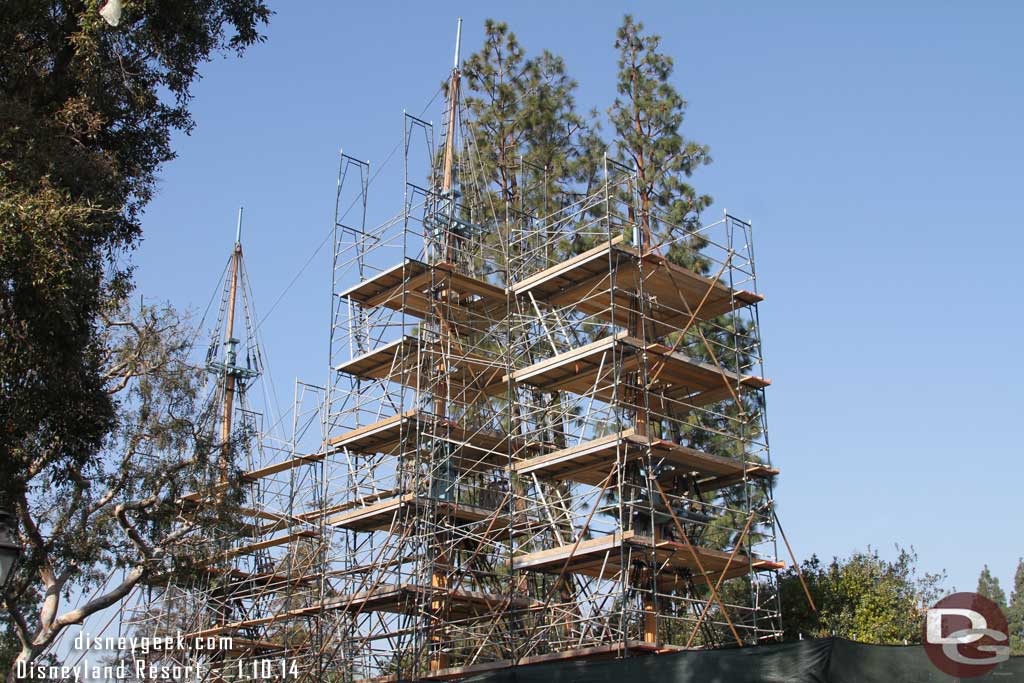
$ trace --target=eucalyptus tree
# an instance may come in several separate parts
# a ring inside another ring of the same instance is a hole
[[[0,205],[0,424],[0,507],[22,493],[28,471],[41,452],[66,471],[93,458],[116,421],[115,407],[106,389],[98,316],[104,308],[131,290],[132,270],[127,255],[142,237],[142,211],[154,194],[161,165],[174,158],[171,135],[194,128],[189,108],[200,65],[221,52],[239,53],[262,39],[260,29],[271,13],[262,0],[52,0],[6,0],[0,25]]]
[[[11,655],[9,681],[14,679],[16,661],[30,662],[41,655],[67,628],[123,600],[137,587],[159,584],[170,575],[180,578],[197,571],[218,552],[204,530],[237,527],[242,489],[236,455],[246,448],[251,435],[239,429],[228,444],[219,442],[214,427],[218,414],[207,398],[207,370],[193,366],[189,359],[194,333],[187,320],[167,306],[142,306],[133,311],[123,301],[100,312],[99,334],[103,388],[114,405],[113,420],[99,450],[75,463],[63,462],[58,451],[42,449],[28,465],[13,496],[25,553],[3,596],[4,620],[16,646]],[[186,510],[181,500],[196,491],[218,491],[204,503]],[[76,605],[69,599],[76,593],[87,597]]]
[[[172,134],[193,130],[189,107],[200,66],[219,53],[240,53],[263,39],[260,31],[271,15],[263,0],[8,0],[3,5],[0,31],[0,247],[0,507],[15,509],[26,555],[4,597],[4,625],[15,647],[3,655],[28,660],[37,657],[68,625],[123,598],[134,585],[166,563],[189,554],[175,552],[192,541],[188,524],[173,529],[167,525],[168,502],[188,484],[199,483],[214,452],[199,427],[205,419],[198,397],[198,379],[181,361],[184,322],[171,310],[147,308],[128,314],[124,304],[133,287],[130,254],[141,238],[143,210],[154,195],[162,165],[173,158]],[[77,609],[65,609],[71,592],[95,589],[100,576],[117,567],[125,569],[125,581]]]

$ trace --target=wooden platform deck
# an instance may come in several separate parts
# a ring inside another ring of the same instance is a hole
[[[454,389],[460,389],[468,396],[462,400],[471,400],[474,396],[495,394],[504,391],[504,366],[500,361],[488,359],[470,351],[461,351],[454,344],[442,354],[442,350],[437,344],[423,342],[411,336],[406,336],[337,366],[336,371],[367,379],[385,379],[411,387],[418,387],[427,379],[423,376],[428,363],[438,363],[442,360],[448,364],[447,373],[448,381]]]
[[[507,305],[505,289],[458,272],[451,263],[439,263],[432,267],[416,259],[407,260],[368,278],[338,295],[356,302],[367,308],[383,307],[423,319],[433,316],[442,316],[448,321],[473,330],[483,330],[504,317]],[[432,290],[444,291],[446,299],[440,303],[432,298]]]
[[[620,450],[627,460],[643,456],[649,443],[655,462],[661,461],[672,464],[680,471],[697,473],[708,477],[710,482],[721,477],[737,477],[736,481],[741,481],[746,470],[747,476],[765,478],[777,475],[779,471],[759,464],[744,463],[734,459],[709,454],[668,441],[640,436],[632,429],[599,438],[568,448],[516,462],[511,469],[518,474],[535,474],[561,481],[569,481],[599,486],[614,467]]]
[[[319,453],[306,455],[298,455],[287,460],[244,472],[240,476],[241,481],[252,483],[271,476],[322,460],[327,453]],[[210,487],[202,492],[193,492],[181,497],[178,502],[190,504],[197,504],[229,489],[229,485],[222,483]],[[284,516],[260,511],[252,508],[243,508],[238,511],[245,515],[280,521]]]
[[[741,483],[745,479],[767,479],[776,476],[780,473],[779,469],[760,464],[749,464],[745,473],[724,474],[700,479],[697,483],[697,487],[701,492],[708,493]]]
[[[327,442],[328,447],[334,451],[346,449],[351,452],[366,455],[398,455],[415,452],[415,432],[419,427],[421,437],[426,435],[443,440],[456,446],[451,455],[455,467],[461,470],[474,470],[506,466],[510,451],[514,454],[518,453],[537,452],[543,447],[539,444],[532,444],[491,431],[469,427],[454,420],[438,420],[432,416],[412,410],[349,431],[331,438]]]
[[[289,545],[302,539],[313,538],[319,538],[319,534],[312,530],[302,530],[244,545],[234,547],[218,553],[209,560],[212,564],[275,547]],[[237,580],[270,581],[280,578],[284,580],[282,575],[269,574],[259,575],[239,571],[233,575]],[[200,565],[197,569],[224,575],[232,575],[233,570],[226,571],[212,567],[204,567]]]
[[[451,590],[411,584],[391,585],[385,584],[350,594],[336,596],[315,604],[278,612],[268,616],[232,622],[187,634],[183,637],[187,639],[200,638],[232,633],[240,629],[288,621],[333,610],[355,613],[380,612],[398,614],[415,614],[429,608],[431,602],[445,600],[452,617],[459,619],[499,612],[504,609],[527,609],[539,607],[542,603],[535,600],[516,595],[507,596],[466,589]]]
[[[319,536],[317,532],[310,530],[303,530],[268,539],[254,543],[232,548],[225,552],[217,555],[218,559],[232,558],[237,556],[250,554],[257,551],[290,544],[304,538],[315,538]]]
[[[613,306],[617,325],[625,325],[630,310],[637,309],[636,293],[642,288],[650,303],[646,314],[652,323],[651,335],[656,338],[687,326],[692,319],[709,320],[732,310],[759,303],[764,297],[754,292],[738,289],[670,262],[659,254],[647,253],[642,257],[619,236],[582,254],[534,274],[508,289],[458,272],[452,263],[431,265],[409,258],[337,294],[367,308],[382,307],[402,312],[420,319],[441,315],[452,324],[471,330],[485,330],[504,317],[507,309],[507,295],[535,298],[539,302],[555,307],[571,306],[580,312],[611,323]],[[441,303],[432,298],[431,290],[444,291],[449,298]]]
[[[444,501],[431,501],[430,499],[412,494],[407,494],[381,500],[328,517],[326,521],[330,525],[357,531],[379,531],[392,529],[396,522],[395,518],[398,512],[408,505],[426,509],[432,502],[439,517],[447,517],[457,523],[476,523],[488,520],[495,515],[497,511],[477,506]]]
[[[512,562],[513,570],[559,573],[563,568],[570,573],[610,579],[623,570],[623,555],[629,563],[629,549],[647,558],[652,552],[659,567],[659,579],[672,580],[671,570],[680,570],[680,577],[684,573],[698,583],[717,580],[728,564],[729,552],[698,546],[693,547],[706,573],[702,574],[688,546],[674,541],[664,540],[655,541],[649,537],[637,535],[631,530],[582,541],[577,545],[572,544],[515,556]],[[727,577],[745,574],[752,570],[759,571],[785,568],[784,564],[738,553],[726,573]]]
[[[194,569],[222,581],[225,587],[233,593],[251,590],[261,592],[273,592],[299,585],[318,582],[322,574],[318,572],[311,572],[293,575],[271,572],[252,573],[234,568],[199,566]],[[146,580],[145,585],[165,587],[169,584],[167,575],[159,575],[154,578]]]
[[[518,296],[532,295],[539,301],[554,307],[572,306],[578,311],[611,323],[613,302],[617,325],[625,326],[630,309],[637,309],[635,293],[642,287],[644,294],[654,298],[647,316],[658,323],[652,333],[655,338],[687,326],[691,317],[708,320],[735,309],[759,303],[764,297],[751,291],[730,289],[727,285],[672,263],[660,255],[648,253],[640,259],[635,249],[624,244],[621,235],[584,253],[541,271],[512,286],[510,290]]]
[[[231,648],[222,649],[224,652],[234,655],[243,655],[258,652],[268,653],[286,650],[286,646],[270,641],[240,638],[232,636],[231,641]],[[237,666],[233,663],[225,663],[224,667],[232,667]]]
[[[342,596],[324,602],[324,609],[342,609],[348,611],[370,611],[409,614],[418,612],[431,602],[439,600],[445,600],[453,618],[464,618],[492,613],[504,608],[523,609],[537,605],[536,601],[518,596],[506,596],[466,589],[450,590],[410,584],[404,584],[400,586],[382,586],[348,596]]]
[[[402,438],[414,432],[417,411],[410,410],[403,413],[387,417],[329,438],[326,443],[334,452],[346,449],[350,452],[365,455],[385,454],[396,455],[402,450],[401,446]]]
[[[539,387],[549,391],[566,391],[580,395],[592,395],[603,401],[625,400],[623,388],[611,373],[612,367],[625,374],[638,369],[646,352],[650,375],[658,378],[649,389],[654,393],[695,406],[705,405],[729,398],[732,390],[740,388],[763,388],[771,383],[767,379],[750,375],[742,375],[687,356],[660,344],[647,344],[622,332],[573,349],[514,372],[510,376],[511,380]],[[618,355],[613,363],[613,354]]]

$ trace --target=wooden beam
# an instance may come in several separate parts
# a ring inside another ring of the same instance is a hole
[[[340,293],[340,297],[356,301],[365,308],[383,307],[425,319],[435,314],[435,306],[442,306],[448,322],[467,330],[484,331],[504,317],[507,298],[503,288],[459,272],[453,264],[441,263],[431,266],[414,259],[406,259],[404,262],[370,277]],[[434,287],[456,294],[456,301],[438,302],[431,296]]]
[[[669,398],[697,406],[719,401],[731,395],[730,388],[739,387],[759,389],[769,385],[770,381],[759,376],[742,375],[699,359],[694,359],[660,344],[646,344],[624,333],[618,333],[567,351],[511,373],[505,380],[536,386],[548,390],[562,390],[583,396],[592,395],[601,400],[608,402],[621,395],[621,391],[616,392],[616,378],[611,371],[627,372],[638,367],[645,355],[651,368],[655,369],[658,379],[649,389]],[[611,353],[619,353],[618,364],[612,362]],[[603,366],[606,379],[599,380],[598,373]]]
[[[584,314],[611,323],[614,311],[616,324],[624,325],[631,309],[637,309],[636,295],[642,288],[647,300],[648,310],[646,314],[653,324],[652,337],[658,338],[685,327],[690,317],[695,313],[698,319],[709,320],[735,309],[759,303],[764,297],[751,291],[730,289],[727,285],[673,263],[662,256],[649,252],[640,257],[634,248],[623,244],[621,235],[613,240],[533,275],[510,287],[517,296],[533,295],[536,300],[551,307],[572,307]]]
[[[604,577],[608,578],[623,570],[621,550],[631,548],[646,553],[653,552],[662,569],[686,570],[686,575],[691,576],[698,567],[686,545],[668,540],[657,540],[626,531],[584,541],[575,546],[571,544],[516,556],[512,560],[512,570],[538,571],[547,573],[559,572],[564,565],[567,572],[597,577],[604,573]],[[700,546],[693,546],[693,551],[706,571],[704,575],[697,574],[696,579],[703,582],[716,580],[728,563],[730,553]],[[745,568],[741,573],[746,573],[752,565],[755,570],[773,570],[783,568],[784,564],[738,553],[735,561]]]
[[[375,422],[346,432],[340,435],[329,438],[326,444],[337,451],[347,448],[357,453],[370,454],[382,452],[379,448],[374,450],[368,450],[367,443],[377,443],[378,439],[373,437],[380,437],[379,442],[387,444],[391,444],[399,439],[402,427],[407,427],[417,414],[417,410],[413,409],[403,413],[384,418]]]
[[[414,454],[419,444],[415,442],[426,437],[439,439],[456,447],[451,455],[456,467],[463,471],[493,469],[497,466],[503,467],[507,464],[510,448],[513,453],[534,452],[543,448],[542,444],[528,442],[503,434],[465,424],[455,420],[440,419],[427,413],[411,410],[400,415],[392,416],[330,438],[327,442],[329,449],[336,451],[343,449],[365,455],[383,454],[400,456]],[[405,450],[400,449],[406,436],[411,437]]]
[[[503,378],[504,366],[499,360],[489,358],[467,351],[449,351],[434,343],[427,343],[411,336],[406,336],[336,366],[336,371],[363,378],[387,380],[415,388],[421,379],[417,362],[421,354],[444,354],[447,364],[451,369],[447,382],[451,386],[459,388],[470,398],[498,393],[504,390]]]
[[[624,540],[631,539],[635,533],[631,531],[625,531],[579,542],[578,544],[571,544],[514,556],[512,560],[512,570],[524,570],[541,571],[547,569],[559,569],[566,559],[572,558],[576,560],[590,560],[603,556],[606,552],[621,547]],[[570,569],[574,563],[570,563]]]
[[[223,553],[218,553],[215,559],[221,560],[251,553],[268,548],[275,547],[292,543],[302,538],[309,538],[318,537],[318,532],[307,530],[292,533],[282,536],[273,538],[247,545],[230,549]]]
[[[510,468],[518,474],[535,474],[563,481],[570,481],[592,485],[600,483],[615,464],[620,452],[628,459],[644,456],[649,445],[654,460],[669,463],[687,472],[696,472],[706,475],[721,475],[722,485],[717,488],[728,485],[724,477],[736,477],[741,481],[746,470],[747,476],[760,477],[775,476],[779,471],[704,452],[664,440],[637,435],[632,428],[619,433],[605,436],[571,447],[516,462]]]
[[[583,265],[596,260],[607,259],[607,254],[610,248],[620,244],[624,238],[621,234],[610,240],[556,265],[543,270],[513,285],[511,289],[514,294],[524,294],[536,288],[540,285],[565,277],[565,273],[572,271]]]
[[[241,473],[239,477],[241,481],[251,483],[270,476],[306,465],[318,462],[326,457],[326,452],[306,455],[297,455],[290,459],[253,470]],[[179,499],[178,503],[185,503],[200,504],[213,496],[230,488],[230,483],[219,483],[203,491],[189,493]],[[240,511],[244,514],[256,514],[254,510],[244,508]]]

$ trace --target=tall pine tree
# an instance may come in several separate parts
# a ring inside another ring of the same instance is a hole
[[[697,192],[689,182],[689,178],[698,167],[711,162],[709,148],[685,137],[681,130],[688,104],[671,82],[674,66],[673,58],[659,51],[661,39],[658,35],[643,34],[643,24],[626,15],[617,33],[615,47],[619,52],[617,89],[618,95],[609,110],[609,118],[616,137],[614,148],[618,161],[637,171],[637,215],[631,218],[641,226],[648,247],[676,237],[691,235],[700,227],[700,213],[712,203],[711,197]],[[678,248],[671,249],[668,257],[692,268],[692,251]]]
[[[612,145],[617,161],[636,171],[634,216],[629,217],[640,229],[644,249],[659,252],[671,262],[704,274],[711,272],[712,262],[700,252],[707,244],[701,232],[701,213],[712,204],[711,196],[698,192],[690,182],[696,169],[711,162],[709,147],[688,138],[682,130],[688,104],[674,84],[674,60],[661,51],[661,37],[644,32],[644,25],[627,14],[617,32],[615,46],[619,54],[616,98],[607,112],[616,138]],[[725,402],[706,415],[693,412],[670,429],[685,436],[689,445],[707,452],[742,459],[753,459],[746,443],[760,437],[761,398],[754,394],[740,394],[739,402]],[[696,322],[682,340],[678,331],[661,341],[696,359],[721,363],[732,369],[749,366],[754,359],[748,353],[755,330],[741,316],[730,313],[711,320]],[[705,534],[704,542],[712,546],[729,547],[735,543],[746,520],[738,511],[722,514]],[[758,506],[765,493],[733,486],[718,493],[721,503],[735,510]]]
[[[544,216],[562,186],[566,185],[575,173],[578,135],[585,129],[583,119],[576,113],[574,95],[577,83],[568,76],[562,58],[547,51],[530,58],[506,23],[488,19],[485,23],[484,46],[466,59],[462,67],[463,103],[467,135],[463,142],[459,163],[461,190],[476,212],[484,212],[479,224],[502,225],[509,213]]]
[[[1014,584],[1006,614],[1009,624],[1011,653],[1015,655],[1024,655],[1024,557],[1018,563],[1014,578]]]
[[[1007,606],[1006,595],[999,582],[998,577],[992,575],[987,565],[985,565],[979,576],[976,592],[981,595],[988,598],[997,604],[1001,609],[1005,610]]]

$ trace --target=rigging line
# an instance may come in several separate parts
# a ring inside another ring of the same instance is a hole
[[[318,255],[330,239],[334,231],[334,227],[332,226],[314,251],[275,300],[268,310],[254,328],[254,332],[259,330],[294,285],[301,277],[309,266]]]
[[[202,333],[206,318],[212,306],[213,302],[221,288],[219,285],[223,281],[230,263],[230,257],[224,267],[217,281],[217,285],[212,290],[211,296],[207,304],[199,323],[196,327],[194,333],[186,345],[186,351],[191,352],[197,340]]]
[[[281,408],[279,401],[277,399],[277,392],[272,373],[269,371],[270,365],[269,353],[266,351],[266,347],[261,333],[257,332],[255,334],[258,344],[263,348],[263,352],[267,357],[264,367],[263,376],[265,380],[260,382],[260,386],[263,393],[263,400],[267,403],[268,412],[272,411],[279,419],[267,428],[264,433],[272,433],[282,425],[282,419],[286,414]],[[285,441],[285,435],[283,431],[278,431],[277,438]]]
[[[323,239],[303,265],[260,320],[254,329],[259,330],[267,319],[321,251],[331,238],[336,227],[332,225]],[[367,190],[374,181],[392,159],[405,140],[396,144],[384,161],[371,176],[367,182]],[[419,115],[422,116],[432,105],[444,88],[440,86],[428,103],[424,106]],[[336,219],[336,223],[345,218],[358,201],[360,197],[356,197],[342,215]]]
[[[271,417],[269,413],[279,416],[283,414],[277,398],[277,393],[272,374],[270,370],[271,364],[268,351],[262,335],[257,328],[253,328],[251,324],[257,317],[255,298],[252,288],[252,284],[247,271],[243,263],[241,271],[241,279],[243,290],[243,304],[246,315],[246,321],[247,335],[251,337],[257,353],[259,366],[262,373],[262,379],[259,383],[267,413],[268,422]],[[278,434],[278,437],[284,440],[283,432]],[[265,433],[271,433],[265,429]],[[276,424],[280,424],[280,419]]]

